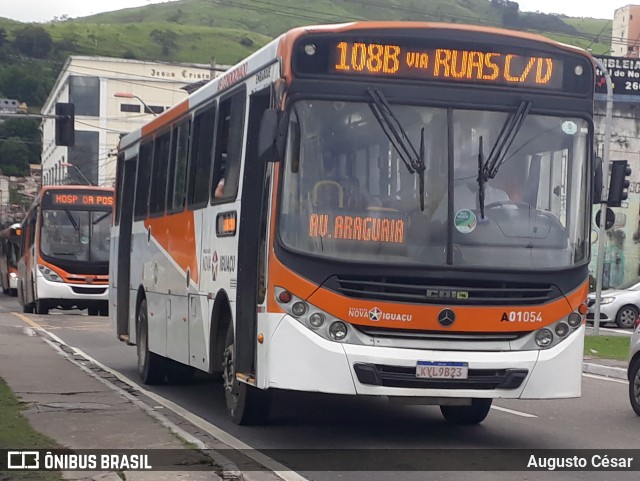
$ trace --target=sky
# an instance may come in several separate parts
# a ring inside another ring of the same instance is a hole
[[[74,18],[103,12],[147,5],[153,3],[162,3],[170,0],[0,0],[0,16],[24,22],[45,22],[64,15]],[[542,13],[558,13],[576,17],[592,17],[612,20],[615,9],[629,4],[634,4],[632,0],[615,0],[609,1],[587,0],[516,0],[519,5],[521,11],[538,11]],[[640,0],[636,0],[636,4],[640,4]]]

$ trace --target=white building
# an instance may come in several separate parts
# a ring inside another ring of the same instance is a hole
[[[66,61],[42,110],[44,115],[54,115],[56,102],[73,103],[75,108],[75,145],[71,147],[55,146],[55,120],[46,118],[43,122],[42,180],[44,184],[58,184],[74,180],[78,183],[91,183],[103,186],[113,186],[115,177],[115,151],[120,135],[136,129],[153,118],[158,113],[183,100],[188,94],[183,87],[212,78],[216,69],[206,65],[193,65],[169,64],[123,59],[99,57],[73,56]]]

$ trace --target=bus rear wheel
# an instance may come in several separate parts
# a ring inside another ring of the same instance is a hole
[[[481,422],[487,417],[492,403],[492,399],[478,398],[473,398],[470,406],[440,405],[441,412],[446,421],[452,424],[461,425],[468,425],[477,424]]]
[[[234,333],[233,324],[230,324],[227,331],[223,364],[223,379],[227,412],[230,418],[235,424],[244,425],[260,424],[265,422],[268,417],[270,406],[271,394],[269,391],[259,389],[245,383],[239,382],[236,377],[235,364]]]
[[[137,341],[138,373],[143,383],[151,385],[164,383],[166,372],[166,359],[159,355],[149,351],[148,336],[148,321],[147,304],[146,299],[143,299],[140,304],[138,312],[137,327]]]
[[[46,301],[39,299],[35,301],[35,312],[36,314],[47,315],[49,312],[49,307]]]

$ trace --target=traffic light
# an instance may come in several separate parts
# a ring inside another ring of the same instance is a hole
[[[626,160],[616,160],[611,162],[610,180],[607,204],[610,207],[620,207],[623,200],[628,198],[628,189],[630,185],[630,181],[628,178],[632,172]]]
[[[73,146],[75,139],[75,111],[73,103],[56,103],[55,110],[55,144],[61,146]]]

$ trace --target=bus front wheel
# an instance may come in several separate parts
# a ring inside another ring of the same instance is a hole
[[[166,371],[166,359],[159,355],[149,351],[148,336],[148,321],[147,304],[146,299],[143,299],[140,304],[138,312],[137,327],[137,340],[138,373],[143,383],[151,385],[158,384],[164,382]]]
[[[466,425],[477,424],[481,422],[487,417],[492,403],[492,399],[474,398],[469,406],[443,405],[440,406],[441,412],[446,421],[452,424],[461,425]]]
[[[242,425],[246,425],[259,424],[265,422],[269,414],[271,394],[269,391],[259,389],[245,383],[241,382],[236,378],[235,363],[234,336],[233,324],[230,324],[227,331],[223,364],[223,378],[227,411],[228,415],[235,424]]]

